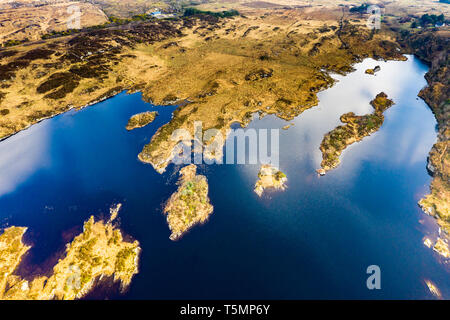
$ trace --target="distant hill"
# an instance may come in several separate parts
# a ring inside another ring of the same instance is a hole
[[[181,4],[185,2],[188,3],[188,1],[162,0],[88,0],[88,2],[94,4],[100,8],[109,16],[113,16],[123,18],[128,18],[137,15],[151,12],[157,10],[168,10],[175,7],[177,3]]]
[[[80,23],[81,27],[85,27],[102,24],[108,21],[107,17],[103,11],[91,3],[85,2],[62,0],[32,1],[34,0],[17,0],[8,2],[1,4],[0,17],[0,43],[4,43],[9,40],[11,41],[36,40],[40,39],[42,35],[54,31],[66,31],[70,25],[68,22],[73,13],[68,11],[68,7],[74,5],[79,6],[81,14]]]

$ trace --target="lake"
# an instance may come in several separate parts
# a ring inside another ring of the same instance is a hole
[[[88,298],[106,297],[120,299],[433,299],[423,280],[431,280],[441,291],[444,297],[450,298],[450,266],[423,243],[423,236],[437,237],[437,226],[417,205],[418,200],[428,192],[431,179],[426,170],[427,155],[436,139],[436,122],[430,109],[416,94],[427,84],[423,76],[429,68],[413,56],[408,56],[408,61],[376,61],[369,59],[355,65],[356,71],[346,76],[332,75],[338,82],[331,88],[319,93],[320,104],[289,122],[270,116],[252,121],[248,128],[280,128],[293,121],[295,125],[288,130],[280,130],[280,168],[288,177],[288,189],[283,192],[270,192],[259,198],[253,191],[259,168],[255,165],[199,165],[199,173],[207,175],[214,212],[206,224],[195,227],[178,242],[169,241],[170,233],[162,211],[164,203],[176,189],[177,172],[172,164],[162,176],[149,165],[139,162],[137,156],[159,127],[168,122],[176,106],[154,106],[143,101],[140,93],[128,95],[124,93],[79,111],[72,111],[44,121],[0,142],[0,228],[12,225],[29,227],[25,240],[34,246],[24,263],[36,272],[36,266],[50,267],[56,252],[60,252],[89,216],[106,217],[112,204],[124,203],[119,218],[121,229],[141,243],[140,271],[125,294],[118,294],[115,290],[99,289]],[[350,110],[360,115],[373,112],[369,102],[383,90],[396,104],[385,112],[385,121],[380,131],[345,150],[338,168],[319,178],[315,171],[321,163],[320,143],[324,135],[340,124],[339,117]],[[130,116],[140,112],[154,110],[160,112],[155,121],[146,127],[127,132],[125,127]],[[368,290],[366,268],[377,264],[381,269],[381,290]],[[377,65],[382,67],[376,76],[366,75],[364,71]]]

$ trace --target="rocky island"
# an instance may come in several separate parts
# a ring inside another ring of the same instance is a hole
[[[384,117],[383,112],[388,108],[393,105],[393,101],[387,98],[386,94],[382,92],[376,96],[376,97],[371,103],[375,110],[372,114],[357,116],[352,112],[342,115],[340,119],[346,125],[339,126],[327,134],[325,136],[321,144],[320,149],[322,152],[323,160],[321,164],[321,168],[316,171],[321,175],[325,175],[327,171],[334,169],[340,164],[340,155],[349,145],[360,141],[365,137],[379,130],[384,121]]]
[[[112,224],[117,215],[120,205],[111,208],[111,218],[108,222],[100,221],[95,221],[93,216],[84,223],[83,232],[75,237],[72,242],[67,244],[64,254],[58,261],[49,276],[37,276],[31,279],[14,274],[24,255],[30,248],[23,243],[23,238],[26,228],[12,227],[5,230],[0,236],[0,299],[9,300],[70,300],[82,298],[90,292],[102,278],[111,278],[115,282],[120,282],[122,290],[129,286],[134,275],[138,273],[138,265],[140,249],[138,241],[126,242],[123,238],[121,231]]]
[[[134,115],[130,118],[126,127],[126,130],[130,131],[137,128],[141,128],[153,122],[158,114],[159,113],[155,111],[153,112],[147,111],[149,112],[145,112],[138,114]]]
[[[286,188],[287,176],[277,168],[270,165],[262,165],[260,170],[258,174],[258,181],[256,182],[254,190],[257,195],[261,197],[264,191],[269,189],[280,190],[285,190]]]
[[[165,205],[164,212],[167,216],[167,221],[171,231],[170,240],[177,240],[191,228],[200,223],[205,223],[210,215],[213,211],[213,207],[210,203],[208,196],[208,192],[209,188],[207,180],[205,176],[196,174],[197,167],[194,165],[190,165],[180,170],[180,178],[178,182],[178,189],[170,198]]]
[[[28,228],[18,227],[9,227],[11,228],[4,229],[2,234],[0,236],[0,300],[3,296],[12,273],[16,270],[26,252],[31,248],[24,244],[22,240],[23,236],[26,232]]]
[[[164,104],[170,101],[191,101],[175,110],[171,121],[159,129],[139,155],[140,160],[151,165],[159,172],[164,172],[174,155],[173,151],[179,142],[168,138],[176,129],[185,129],[193,135],[193,123],[201,120],[206,130],[212,128],[219,129],[225,138],[232,124],[237,122],[246,127],[250,115],[259,111],[266,116],[272,114],[289,121],[306,110],[318,104],[317,93],[335,84],[329,73],[347,74],[353,70],[352,65],[364,58],[376,55],[378,58],[404,60],[395,43],[388,40],[381,34],[371,34],[365,27],[345,21],[338,21],[343,13],[339,11],[328,12],[337,19],[329,28],[319,28],[320,23],[308,26],[294,23],[301,17],[294,11],[290,11],[288,16],[275,12],[271,13],[270,20],[255,16],[250,19],[237,16],[231,19],[222,19],[208,18],[212,34],[206,29],[201,33],[208,41],[199,41],[200,33],[191,34],[189,30],[184,31],[186,35],[177,40],[175,44],[162,51],[158,45],[147,49],[171,66],[164,72],[164,76],[146,84],[144,91],[144,98],[156,104]],[[286,27],[289,20],[294,27]],[[251,28],[258,24],[260,28]]]
[[[441,11],[448,16],[448,6],[436,2],[407,7],[385,4],[392,15],[383,20],[383,29],[371,33],[359,12],[345,8],[350,2],[339,1],[332,4],[272,10],[251,8],[239,2],[232,5],[244,14],[222,15],[199,10],[195,15],[180,15],[173,19],[161,20],[146,16],[127,17],[130,8],[142,7],[133,1],[96,1],[109,16],[105,16],[98,7],[82,5],[84,30],[65,30],[61,18],[56,32],[50,32],[53,26],[45,21],[46,14],[54,12],[53,4],[33,5],[34,10],[29,10],[27,1],[15,1],[6,5],[4,14],[14,14],[19,24],[15,27],[9,22],[0,27],[0,34],[7,35],[7,46],[0,50],[0,139],[6,138],[42,120],[75,108],[80,108],[108,98],[124,90],[142,91],[146,100],[160,104],[189,99],[190,104],[179,108],[170,122],[158,130],[138,157],[142,161],[152,164],[158,172],[164,171],[178,142],[167,139],[174,130],[181,128],[190,129],[194,120],[201,121],[209,128],[218,128],[225,132],[232,122],[245,123],[247,114],[260,111],[287,119],[291,119],[317,103],[316,93],[334,84],[329,73],[345,74],[352,71],[352,65],[368,57],[379,59],[404,59],[401,53],[412,53],[430,64],[431,68],[426,77],[429,86],[423,89],[420,95],[432,109],[439,124],[439,138],[428,158],[434,177],[430,194],[420,204],[425,211],[438,218],[440,224],[448,234],[450,227],[450,212],[447,200],[450,194],[449,174],[448,85],[448,45],[449,31],[447,26],[434,30],[430,28],[412,28],[404,15],[417,16],[424,10]],[[22,26],[27,17],[22,13],[31,14],[38,21],[31,36]],[[21,43],[28,36],[29,42]]]
[[[425,280],[425,283],[431,294],[433,294],[436,298],[441,299],[442,299],[442,295],[439,289],[438,288],[434,283],[429,280]]]
[[[430,193],[419,201],[419,205],[425,213],[436,218],[438,223],[444,232],[443,236],[448,240],[450,232],[450,120],[450,87],[447,82],[450,77],[450,69],[448,65],[448,60],[450,32],[449,28],[442,29],[437,32],[428,28],[423,29],[409,30],[400,34],[398,41],[407,51],[411,52],[430,65],[430,71],[425,75],[428,85],[418,94],[431,108],[435,116],[438,123],[438,137],[437,141],[429,153],[428,162],[428,170],[433,178],[430,188]],[[448,243],[444,244],[448,249]]]
[[[365,72],[366,74],[375,75],[375,73],[379,72],[381,69],[381,67],[379,66],[377,66],[372,69],[367,69]]]

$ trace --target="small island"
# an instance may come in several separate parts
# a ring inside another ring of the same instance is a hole
[[[28,277],[23,278],[14,274],[24,255],[31,248],[23,243],[23,236],[27,229],[18,227],[12,227],[4,230],[0,237],[0,299],[7,300],[70,300],[79,299],[87,295],[98,283],[102,278],[109,278],[116,282],[120,282],[122,290],[126,289],[131,282],[133,276],[138,273],[138,264],[140,249],[138,241],[130,242],[125,241],[120,230],[113,225],[113,221],[120,209],[120,204],[111,208],[111,219],[106,223],[102,221],[95,221],[93,216],[84,223],[83,232],[74,238],[72,242],[66,245],[64,255],[60,258],[49,276],[36,276],[30,280]]]
[[[432,294],[439,299],[443,298],[442,297],[442,295],[440,291],[436,285],[432,282],[429,280],[425,280],[425,284],[426,284],[431,294]]]
[[[277,168],[270,165],[262,165],[260,171],[258,175],[259,180],[256,182],[254,190],[257,195],[261,197],[265,189],[285,190],[286,188],[287,176]]]
[[[196,165],[189,165],[180,170],[180,178],[178,182],[178,189],[170,198],[165,205],[164,212],[167,216],[167,221],[171,232],[170,239],[173,241],[177,240],[185,234],[192,227],[200,223],[205,223],[210,215],[213,211],[213,207],[210,203],[208,196],[209,186],[205,176],[196,174],[197,169]]]
[[[379,66],[377,66],[372,69],[367,69],[365,72],[366,74],[375,75],[375,73],[379,72],[381,69],[381,67]]]
[[[153,122],[158,114],[159,113],[155,111],[153,112],[147,111],[149,112],[145,112],[134,115],[130,118],[126,127],[126,130],[130,131],[137,128],[141,128]]]
[[[320,149],[322,152],[323,160],[321,164],[321,168],[317,170],[319,175],[325,175],[327,171],[334,169],[340,164],[340,155],[349,145],[360,141],[365,137],[379,130],[384,121],[384,117],[383,112],[394,104],[393,100],[388,99],[387,95],[382,91],[370,104],[374,107],[375,111],[371,114],[361,116],[357,116],[352,112],[342,115],[340,119],[346,125],[339,126],[327,134],[325,136],[321,144]]]
[[[444,238],[438,237],[435,244],[430,238],[425,237],[423,242],[426,247],[431,249],[431,248],[437,253],[443,257],[447,259],[450,258],[450,250],[448,244],[448,240]]]

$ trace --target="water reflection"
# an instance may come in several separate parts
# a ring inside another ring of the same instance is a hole
[[[387,164],[395,164],[404,166],[413,165],[427,157],[429,147],[436,139],[436,134],[433,128],[435,122],[425,103],[415,95],[426,83],[424,76],[425,70],[418,67],[414,57],[410,56],[407,62],[395,61],[384,62],[368,59],[356,65],[357,71],[344,77],[336,76],[338,83],[332,88],[318,94],[320,102],[318,106],[306,111],[294,120],[295,125],[287,131],[282,131],[281,151],[290,155],[283,158],[289,162],[293,153],[296,160],[309,158],[313,166],[318,168],[322,159],[322,155],[319,149],[320,144],[325,134],[342,124],[339,119],[342,114],[349,112],[361,115],[374,112],[369,102],[379,93],[384,91],[397,104],[385,112],[385,122],[381,130],[371,136],[364,139],[362,143],[352,145],[346,149],[341,157],[342,162],[351,163],[344,166],[353,172],[357,172],[359,164],[355,160],[364,160],[377,159]],[[272,118],[252,123],[250,127],[263,128],[269,126],[275,126],[282,127],[284,122]],[[379,64],[382,68],[375,76],[365,75],[365,70]]]
[[[427,68],[411,57],[407,62],[383,62],[367,60],[357,65],[358,71],[345,77],[337,76],[339,84],[319,94],[320,105],[305,112],[293,121],[295,125],[286,131],[280,130],[280,169],[288,175],[288,190],[259,198],[253,191],[259,167],[238,165],[201,165],[198,172],[208,177],[214,213],[206,224],[195,228],[180,241],[173,244],[168,238],[170,233],[160,208],[176,189],[177,174],[171,165],[163,176],[155,172],[152,167],[138,161],[137,156],[159,127],[168,122],[175,107],[155,107],[142,101],[140,95],[120,95],[91,107],[51,119],[0,143],[0,227],[6,224],[28,226],[35,244],[30,253],[35,264],[44,261],[64,245],[61,234],[78,226],[91,214],[101,217],[115,201],[125,203],[119,218],[123,230],[140,241],[142,249],[140,272],[123,298],[146,299],[227,299],[372,298],[429,298],[429,292],[422,279],[431,279],[447,297],[450,293],[449,273],[422,244],[423,233],[417,221],[424,217],[415,203],[431,180],[425,169],[427,154],[435,139],[435,121],[430,110],[416,95],[425,83],[423,76]],[[386,121],[379,132],[350,147],[343,155],[341,166],[319,179],[315,172],[321,161],[320,144],[325,134],[340,124],[339,117],[350,110],[360,115],[373,112],[369,102],[382,90],[398,103],[386,112]],[[124,128],[131,114],[156,109],[160,114],[151,125],[128,133]],[[382,266],[384,291],[370,293],[365,286],[367,266],[375,263]],[[282,128],[287,122],[271,116],[250,123],[253,128]],[[365,69],[380,65],[382,70],[374,77],[364,74]]]

